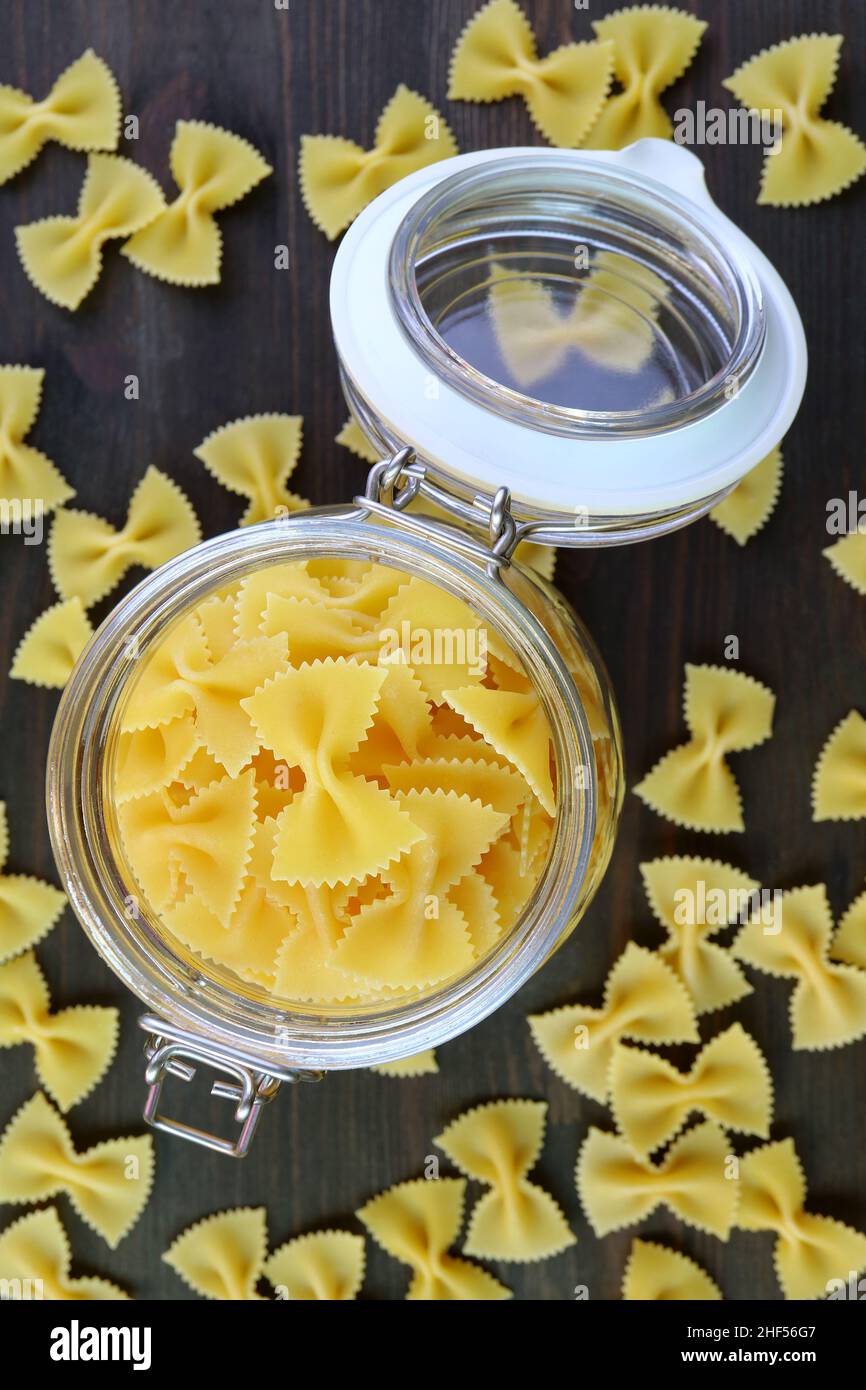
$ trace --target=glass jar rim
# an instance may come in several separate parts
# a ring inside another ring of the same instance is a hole
[[[293,1074],[298,1067],[328,1070],[374,1065],[437,1045],[473,1026],[513,994],[545,959],[574,913],[587,872],[598,806],[589,722],[575,685],[555,644],[528,607],[499,579],[500,563],[479,564],[470,539],[456,529],[443,546],[441,526],[428,538],[417,525],[384,524],[360,506],[316,509],[229,533],[194,547],[143,580],[110,614],[82,654],[62,696],[51,738],[46,787],[49,828],[56,862],[72,906],[90,940],[115,973],[157,1014],[277,1076]],[[127,910],[131,887],[112,856],[107,781],[110,770],[112,717],[136,668],[128,653],[141,657],[165,626],[216,589],[254,570],[293,559],[370,554],[463,596],[471,590],[475,610],[498,631],[524,664],[549,719],[559,777],[558,806],[548,863],[526,909],[496,947],[460,978],[395,1007],[361,1007],[340,1013],[278,1001],[252,986],[242,993],[225,986],[205,962],[170,946],[155,917]],[[567,778],[562,769],[580,765],[589,775]],[[516,565],[526,582],[535,582]]]
[[[399,224],[390,249],[388,283],[392,306],[403,332],[429,368],[441,379],[471,400],[524,426],[582,441],[651,436],[705,419],[729,401],[731,380],[745,386],[758,363],[767,334],[761,283],[743,256],[733,256],[697,205],[677,196],[658,181],[630,169],[624,172],[574,151],[550,153],[543,163],[530,156],[513,155],[472,164],[433,184],[412,203]],[[719,284],[725,286],[729,307],[736,315],[737,330],[726,361],[698,388],[674,400],[622,411],[588,410],[547,402],[504,385],[465,360],[440,334],[427,313],[418,284],[417,270],[430,250],[429,239],[438,234],[448,243],[448,220],[461,210],[471,210],[481,198],[512,192],[517,199],[537,198],[545,186],[574,195],[578,180],[581,192],[619,207],[621,214],[631,211],[649,218],[659,232],[686,231],[695,239]]]

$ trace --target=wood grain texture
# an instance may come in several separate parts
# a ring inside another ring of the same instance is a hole
[[[812,353],[808,396],[785,445],[786,473],[780,504],[765,531],[743,551],[708,522],[639,548],[559,556],[559,582],[598,640],[619,695],[630,784],[680,738],[683,663],[721,660],[726,635],[740,637],[742,667],[779,692],[773,741],[736,761],[749,825],[746,836],[691,836],[662,821],[628,794],[616,854],[602,889],[576,935],[521,993],[484,1025],[440,1050],[441,1075],[406,1082],[358,1072],[283,1093],[265,1116],[250,1158],[237,1164],[159,1135],[156,1193],[132,1234],[113,1253],[60,1202],[80,1272],[102,1272],[142,1299],[191,1297],[160,1256],[180,1230],[207,1213],[238,1204],[266,1204],[272,1245],[320,1225],[354,1225],[353,1210],[391,1183],[418,1175],[442,1125],[470,1104],[502,1095],[544,1097],[550,1104],[550,1132],[537,1176],[562,1203],[580,1242],[551,1262],[494,1271],[522,1298],[563,1300],[584,1284],[593,1299],[616,1299],[631,1232],[597,1242],[581,1216],[572,1180],[577,1149],[589,1123],[607,1123],[606,1111],[565,1088],[546,1068],[530,1041],[525,1014],[577,998],[596,1002],[608,968],[631,935],[652,946],[659,940],[640,886],[638,862],[660,854],[699,852],[733,860],[767,884],[781,887],[826,880],[838,914],[861,889],[866,869],[864,825],[811,825],[808,788],[816,755],[829,731],[852,706],[866,710],[866,605],[822,560],[827,499],[863,486],[865,356],[862,275],[866,182],[826,205],[796,212],[757,208],[760,151],[737,147],[706,150],[711,193],[778,266],[798,299]],[[343,501],[358,488],[364,468],[332,442],[345,417],[327,314],[328,278],[335,248],[310,224],[299,195],[295,161],[302,132],[339,132],[369,145],[380,110],[400,80],[428,95],[446,116],[462,149],[539,141],[520,100],[475,107],[446,101],[447,58],[475,0],[292,0],[286,13],[265,0],[4,0],[0,7],[0,79],[41,96],[59,71],[91,44],[116,72],[127,110],[140,117],[140,140],[127,151],[169,186],[166,157],[177,117],[205,118],[247,136],[272,162],[276,174],[222,219],[225,240],[222,284],[205,292],[176,289],[145,277],[110,250],[97,289],[74,316],[53,307],[29,286],[14,255],[13,226],[74,206],[84,159],[54,145],[0,194],[0,360],[44,365],[47,389],[32,442],[54,459],[78,490],[77,504],[120,522],[134,484],[152,463],[173,476],[192,498],[208,536],[235,525],[243,506],[208,476],[191,451],[212,428],[239,415],[276,409],[304,414],[304,458],[291,484],[320,503]],[[776,1088],[776,1136],[794,1135],[809,1177],[811,1207],[866,1229],[866,1042],[830,1054],[791,1054],[786,985],[763,977],[742,1006],[706,1020],[713,1033],[738,1016],[770,1057]],[[43,809],[43,770],[56,697],[6,679],[7,660],[28,624],[53,600],[43,549],[0,538],[0,795],[10,803],[11,869],[53,876]],[[702,0],[687,7],[711,22],[698,59],[666,100],[669,107],[728,104],[719,82],[754,51],[790,35],[824,29],[846,35],[839,78],[826,113],[866,133],[866,9],[855,0]],[[139,1129],[143,1089],[139,1007],[109,975],[69,913],[39,951],[56,1003],[118,1002],[125,1019],[120,1054],[108,1077],[70,1119],[79,1144]],[[732,1299],[777,1298],[769,1238],[738,1234],[725,1246],[659,1214],[644,1229],[695,1256]],[[617,6],[598,0],[582,13],[565,0],[525,0],[542,50],[589,33],[589,22]],[[31,1094],[35,1082],[28,1048],[1,1057],[0,1123]],[[365,1297],[401,1299],[408,1273],[370,1245]],[[133,371],[141,381],[140,401],[124,400],[122,378]],[[290,246],[291,271],[274,270],[274,246]],[[4,1207],[2,1225],[20,1213]]]

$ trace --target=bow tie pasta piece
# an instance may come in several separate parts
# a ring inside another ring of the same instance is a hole
[[[110,1281],[96,1277],[72,1278],[70,1274],[71,1254],[69,1243],[59,1215],[53,1206],[24,1215],[0,1233],[0,1281],[35,1282],[43,1299],[54,1301],[126,1301],[129,1296]]]
[[[378,119],[373,148],[367,151],[351,140],[331,135],[302,135],[299,163],[299,177],[302,200],[313,222],[330,240],[334,240],[378,194],[411,173],[457,154],[457,144],[448,126],[433,106],[423,97],[400,84]]]
[[[836,727],[827,740],[819,756],[813,777],[812,790],[813,821],[848,821],[866,818],[866,719],[853,709]]]
[[[144,662],[122,711],[121,726],[124,733],[144,732],[168,725],[195,712],[195,702],[192,688],[212,666],[211,653],[202,621],[197,612],[193,612],[172,627]]]
[[[107,64],[89,48],[59,76],[46,97],[37,102],[30,96],[10,86],[0,86],[0,185],[4,184],[33,161],[46,143],[52,140],[76,151],[102,150],[111,152],[117,148],[120,133],[121,103],[117,85]]]
[[[272,413],[242,418],[225,425],[208,435],[193,452],[218,482],[249,501],[240,524],[246,526],[304,509],[311,505],[305,499],[287,490],[286,483],[297,465],[302,442],[302,416]]]
[[[428,758],[383,767],[382,772],[392,792],[427,791],[453,792],[461,796],[468,796],[510,818],[529,800],[525,781],[512,769],[482,760],[437,758]]]
[[[856,591],[862,595],[866,595],[866,528],[848,533],[822,551],[838,575]]]
[[[564,44],[539,60],[532,27],[515,0],[491,0],[465,25],[453,52],[449,73],[448,99],[487,103],[513,96],[523,96],[533,123],[551,144],[562,147],[578,146],[597,119],[612,82],[614,48],[609,42]]]
[[[111,154],[90,154],[76,216],[52,216],[15,229],[18,251],[25,273],[33,285],[53,303],[70,310],[76,310],[95,285],[101,271],[103,246],[106,241],[125,237],[152,222],[166,205],[159,186],[149,173],[124,157]]]
[[[578,1004],[565,1006],[545,1014],[528,1017],[534,1040],[548,1064],[566,1083],[603,1104],[608,1097],[610,1065],[617,1042],[627,1039],[660,1045],[700,1041],[693,1009],[685,988],[668,965],[658,955],[630,942],[613,966],[606,981],[602,1008]]]
[[[4,962],[38,943],[56,923],[66,904],[66,897],[61,891],[49,884],[30,876],[0,873],[0,962]],[[7,815],[5,802],[0,802],[0,870],[4,867],[8,856],[9,842]]]
[[[32,952],[27,952],[0,967],[0,1048],[29,1043],[34,1047],[37,1074],[40,1082],[63,1111],[67,1111],[90,1093],[108,1069],[116,1048],[118,1028],[118,1011],[112,1007],[77,1006],[52,1013],[47,985]]]
[[[772,1115],[772,1081],[760,1048],[738,1023],[733,1025],[706,1044],[687,1073],[682,1073],[665,1059],[642,1048],[619,1044],[614,1051],[610,1074],[611,1108],[618,1129],[638,1155],[647,1156],[660,1148],[681,1129],[692,1112],[697,1111],[723,1128],[767,1138]]]
[[[464,1249],[467,1254],[485,1259],[508,1261],[536,1261],[554,1256],[577,1242],[559,1206],[547,1192],[526,1178],[537,1162],[543,1146],[547,1103],[527,1100],[501,1100],[482,1105],[458,1117],[434,1141],[466,1176],[493,1189],[479,1200],[471,1214]]]
[[[740,481],[729,495],[709,512],[710,519],[742,547],[765,525],[775,508],[781,487],[783,466],[781,449],[777,446]]]
[[[336,958],[335,948],[346,929],[346,919],[340,914],[334,890],[326,886],[299,885],[283,886],[280,900],[290,908],[297,926],[288,933],[277,956],[274,992],[279,997],[307,1002],[340,1003],[368,996],[372,993],[369,983],[343,969]]]
[[[311,603],[321,608],[343,611],[356,617],[379,618],[385,606],[404,584],[409,583],[409,575],[385,565],[374,564],[350,586],[348,592],[337,593],[310,570],[309,563],[299,561],[257,570],[242,581],[238,593],[236,626],[241,637],[260,635],[270,599],[278,597]]]
[[[409,665],[430,700],[442,702],[449,687],[462,687],[481,680],[487,672],[487,630],[467,605],[441,588],[416,577],[398,591],[381,614],[379,665]]]
[[[771,736],[775,697],[771,691],[746,674],[725,668],[686,664],[684,714],[692,740],[664,756],[633,790],[651,809],[684,828],[720,833],[745,830],[739,789],[726,761],[727,754],[752,749]]]
[[[765,155],[758,203],[778,207],[804,206],[831,198],[861,177],[866,169],[866,149],[860,139],[844,125],[824,119],[819,114],[834,87],[842,40],[841,35],[813,34],[793,38],[761,52],[743,65],[722,83],[745,108],[771,115],[781,112],[782,134],[779,146]]]
[[[609,97],[583,144],[584,148],[606,150],[620,149],[646,137],[670,139],[673,133],[672,124],[659,99],[660,94],[682,76],[693,60],[707,25],[690,14],[666,6],[640,5],[618,11],[592,23],[597,39],[610,42],[613,47],[613,74],[624,91]]]
[[[329,1230],[308,1234],[287,1242],[269,1256],[264,1266],[264,1275],[275,1289],[278,1297],[294,1301],[348,1301],[356,1299],[363,1282],[365,1263],[365,1246],[363,1237],[345,1231]]]
[[[722,1301],[722,1294],[712,1279],[691,1259],[685,1255],[652,1242],[634,1239],[623,1277],[623,1301]]]
[[[191,288],[215,284],[221,279],[222,235],[214,214],[236,204],[273,171],[252,144],[233,133],[201,121],[178,121],[170,153],[171,172],[180,194],[167,208],[163,202],[159,214],[134,232],[121,251],[139,269],[167,282]]]
[[[356,1213],[378,1245],[387,1253],[412,1269],[413,1276],[406,1296],[408,1300],[431,1301],[493,1301],[511,1297],[511,1292],[477,1264],[450,1255],[448,1251],[458,1236],[462,1222],[466,1183],[463,1179],[441,1178],[434,1180],[420,1179],[400,1184],[371,1200]]]
[[[601,1237],[644,1220],[663,1204],[681,1221],[726,1241],[734,1221],[738,1201],[737,1162],[722,1130],[709,1120],[692,1128],[675,1141],[657,1165],[637,1155],[623,1137],[591,1127],[579,1155],[576,1174],[577,1189],[585,1215],[596,1236]]]
[[[439,1074],[439,1069],[435,1049],[427,1049],[417,1054],[394,1061],[372,1066],[370,1070],[387,1077],[400,1078],[413,1078],[424,1075]]]
[[[18,644],[10,670],[10,677],[44,688],[63,689],[77,660],[93,633],[93,629],[80,599],[75,597],[51,606],[36,619]]]
[[[866,893],[862,893],[850,906],[841,919],[830,949],[830,955],[833,960],[843,962],[866,970]]]
[[[341,608],[325,608],[309,601],[270,595],[260,629],[267,635],[280,635],[287,644],[287,654],[292,665],[297,666],[324,658],[354,657],[359,661],[375,661],[379,648],[377,635],[371,623],[363,624],[361,617]]]
[[[771,929],[755,917],[742,928],[731,949],[740,960],[770,975],[797,980],[789,1010],[794,1050],[821,1050],[845,1045],[866,1035],[866,972],[846,964],[834,964],[828,958],[833,932],[833,922],[825,884],[785,891],[781,896],[781,911]]]
[[[395,800],[420,835],[416,843],[385,875],[394,890],[390,896],[363,907],[336,947],[335,960],[338,966],[378,986],[425,987],[457,974],[471,963],[474,954],[464,918],[447,896],[448,890],[473,869],[507,823],[507,817],[466,796],[452,792],[421,790],[399,794]]]
[[[56,467],[42,452],[22,442],[34,425],[39,409],[45,373],[43,369],[20,365],[0,366],[0,498],[7,502],[20,504],[22,519],[29,520],[60,506],[75,495],[74,489],[69,486]]]
[[[39,1091],[13,1116],[0,1140],[0,1202],[25,1203],[41,1202],[64,1190],[81,1218],[114,1249],[137,1221],[147,1201],[153,1178],[153,1142],[150,1136],[130,1137],[106,1141],[79,1153],[75,1151],[69,1131],[60,1116]]]
[[[458,713],[499,753],[505,756],[524,776],[546,812],[555,815],[555,793],[550,769],[551,759],[550,729],[545,712],[534,690],[524,691],[495,690],[479,685],[444,691],[450,706]]]
[[[866,1267],[866,1235],[830,1218],[805,1212],[806,1182],[792,1139],[788,1139],[764,1145],[740,1158],[740,1204],[736,1224],[739,1229],[751,1231],[773,1231],[777,1236],[774,1257],[774,1266],[785,1300],[806,1300],[823,1297],[835,1287],[845,1287],[852,1271],[858,1273]]]
[[[422,755],[422,746],[426,751],[431,735],[432,719],[430,706],[417,678],[407,666],[389,665],[383,668],[386,674],[373,720],[363,741],[352,756],[350,763],[351,771],[386,783],[384,768],[399,761],[417,761]]]
[[[759,883],[732,866],[715,860],[686,856],[672,856],[644,863],[640,866],[647,898],[655,916],[667,934],[667,939],[659,949],[659,954],[672,968],[686,987],[698,1015],[724,1008],[751,993],[752,989],[744,973],[728,949],[718,945],[710,939],[729,924],[743,919],[759,889]]]
[[[241,702],[253,722],[261,743],[289,765],[303,769],[307,784],[279,816],[273,875],[290,882],[336,885],[380,871],[421,838],[421,833],[388,793],[348,771],[347,761],[369,729],[386,675],[385,670],[329,658],[289,670],[275,677],[261,690]]]
[[[172,905],[176,885],[175,870],[183,872],[200,903],[226,927],[238,903],[253,838],[255,798],[254,774],[251,770],[234,779],[228,777],[199,791],[183,806],[175,806],[165,792],[152,793],[121,804],[117,809],[124,846],[133,872],[148,900],[158,912]]]
[[[265,1208],[238,1208],[212,1215],[191,1226],[176,1239],[162,1257],[189,1288],[204,1298],[219,1301],[259,1301],[263,1297],[256,1292],[256,1286],[262,1275],[267,1253],[267,1219]]]
[[[201,538],[200,527],[191,505],[177,484],[154,467],[149,467],[131,497],[125,525],[119,531],[101,517],[86,512],[65,508],[56,516],[49,539],[48,562],[55,587],[63,600],[78,596],[88,608],[109,593],[133,565],[152,570],[198,543]]]
[[[281,947],[295,926],[295,918],[282,906],[272,901],[258,882],[248,879],[244,884],[238,901],[226,925],[191,894],[163,913],[163,922],[180,941],[206,959],[227,967],[245,980],[273,989],[278,975],[278,960]]]

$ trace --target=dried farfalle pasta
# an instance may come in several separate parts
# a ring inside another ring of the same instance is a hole
[[[854,900],[841,918],[829,951],[830,958],[866,970],[866,893],[862,893]]]
[[[97,1277],[71,1277],[71,1252],[68,1239],[57,1210],[52,1206],[29,1213],[15,1221],[0,1234],[0,1282],[5,1286],[19,1284],[26,1289],[38,1288],[38,1293],[22,1293],[21,1298],[36,1297],[51,1301],[126,1301],[129,1296],[109,1280]]]
[[[10,671],[10,676],[40,687],[63,689],[77,660],[93,633],[93,629],[80,598],[74,597],[54,604],[39,616],[26,632],[17,646]]]
[[[843,821],[858,820],[866,817],[866,720],[857,710],[852,710],[835,728],[823,746],[814,771],[812,786],[813,821]]]
[[[169,157],[172,175],[180,193],[167,208],[164,201],[157,215],[135,232],[122,248],[122,253],[139,269],[173,284],[197,287],[219,283],[222,253],[222,233],[214,215],[237,203],[273,171],[258,151],[242,137],[202,121],[178,121]]]
[[[47,142],[54,141],[76,151],[116,150],[120,134],[121,102],[117,85],[109,68],[91,49],[87,50],[59,75],[48,94],[39,101],[12,86],[0,85],[0,186],[8,181],[33,161]]]
[[[15,228],[19,255],[25,272],[33,285],[54,303],[71,310],[77,309],[96,283],[101,270],[103,246],[107,240],[125,237],[152,222],[166,205],[157,183],[147,171],[122,156],[110,154],[91,154],[75,216],[55,216]]]
[[[692,738],[688,743],[665,755],[634,789],[637,795],[659,814],[685,828],[717,832],[741,831],[745,829],[739,788],[726,762],[727,754],[754,748],[771,736],[775,695],[748,674],[725,668],[685,664],[684,717]]]
[[[133,565],[153,569],[199,542],[202,533],[191,505],[176,483],[154,467],[149,467],[131,497],[125,525],[119,530],[95,514],[67,508],[57,514],[49,537],[48,560],[55,587],[62,598],[79,597],[88,608],[111,591]]]
[[[661,93],[678,79],[692,63],[707,24],[693,15],[666,6],[640,5],[619,10],[592,23],[597,39],[610,42],[613,47],[613,75],[624,90],[609,97],[583,143],[585,149],[619,149],[645,137],[670,138],[674,132],[671,121],[659,99]]]
[[[829,954],[833,933],[833,921],[825,884],[818,884],[781,893],[781,908],[770,926],[755,917],[741,929],[731,949],[741,961],[771,975],[797,980],[789,1007],[794,1050],[821,1050],[845,1045],[866,1035],[866,972],[850,965],[830,962]]]
[[[635,1239],[632,1244],[623,1279],[623,1301],[721,1301],[722,1294],[712,1279],[689,1256],[656,1243]]]
[[[361,459],[371,464],[378,462],[381,456],[379,452],[366,436],[357,422],[353,417],[349,417],[335,438],[336,443],[348,449]]]
[[[295,1301],[350,1301],[356,1299],[363,1283],[365,1264],[365,1245],[363,1237],[346,1231],[328,1230],[300,1236],[281,1246],[268,1257],[263,1270],[265,1276],[275,1289],[279,1298]]]
[[[39,409],[45,373],[43,369],[22,365],[0,366],[0,497],[4,502],[20,505],[22,521],[29,521],[40,513],[45,514],[69,500],[75,493],[52,462],[40,451],[22,442],[35,423]]]
[[[866,595],[866,524],[861,523],[862,527],[843,536],[822,552],[838,575],[856,591],[862,595]]]
[[[866,169],[866,148],[860,138],[840,123],[824,120],[819,114],[834,87],[842,42],[842,35],[815,34],[798,36],[766,49],[739,67],[723,84],[748,109],[782,121],[781,142],[765,155],[758,203],[780,207],[801,206],[831,198],[861,177]]]
[[[38,943],[55,924],[66,904],[66,897],[59,889],[32,876],[0,873],[0,962],[4,962]],[[6,804],[0,801],[0,871],[4,867],[8,856],[9,840]]]
[[[855,1275],[866,1268],[866,1235],[832,1218],[813,1215],[805,1211],[806,1181],[792,1138],[766,1144],[740,1158],[740,1204],[736,1219],[737,1228],[750,1231],[773,1231],[777,1236],[774,1257],[774,1268],[785,1298],[791,1300],[807,1300],[824,1296],[838,1286],[846,1284],[852,1271]]]
[[[546,715],[534,688],[516,691],[490,688],[479,684],[443,692],[448,704],[476,730],[488,744],[508,759],[523,775],[547,813],[553,815],[555,811],[555,794],[551,770],[551,750],[550,729]]]
[[[29,951],[0,966],[0,1048],[29,1042],[34,1048],[36,1070],[40,1083],[63,1111],[67,1111],[90,1093],[109,1067],[116,1048],[118,1028],[118,1010],[112,1007],[76,1006],[51,1012],[48,987],[33,953]]]
[[[710,518],[740,545],[744,545],[763,528],[775,508],[781,486],[783,465],[782,450],[777,446],[738,483],[726,498],[709,512]]]
[[[466,1184],[463,1179],[440,1178],[432,1180],[420,1179],[399,1184],[370,1201],[356,1213],[378,1245],[397,1260],[411,1267],[413,1275],[406,1298],[419,1301],[493,1301],[511,1297],[510,1291],[480,1266],[447,1253],[459,1234],[462,1223]]]
[[[668,1207],[675,1217],[687,1224],[726,1241],[734,1221],[738,1197],[736,1162],[722,1129],[709,1120],[685,1132],[670,1147],[657,1165],[635,1153],[624,1137],[591,1127],[579,1154],[576,1176],[578,1193],[589,1224],[598,1237],[640,1222],[662,1205]]]
[[[458,154],[457,146],[449,127],[428,100],[401,84],[380,114],[372,149],[366,150],[352,140],[332,135],[302,135],[298,172],[302,199],[311,219],[330,240],[335,239],[377,195],[412,172]]]
[[[114,1248],[137,1221],[147,1201],[153,1178],[153,1141],[149,1135],[108,1140],[79,1153],[75,1149],[65,1122],[39,1091],[10,1120],[0,1140],[0,1201],[10,1203],[38,1203],[66,1191],[78,1215]]]
[[[531,119],[543,135],[555,146],[572,147],[579,145],[596,120],[611,84],[614,58],[613,45],[608,42],[564,44],[539,60],[531,24],[515,0],[489,0],[466,25],[455,46],[449,72],[449,99],[486,103],[517,95],[524,97]]]
[[[611,1110],[618,1128],[637,1153],[645,1156],[658,1150],[676,1134],[695,1110],[725,1129],[767,1138],[772,1117],[772,1080],[762,1052],[753,1038],[737,1023],[707,1042],[687,1072],[681,1072],[665,1059],[643,1048],[618,1044],[613,1055],[610,1074]]]
[[[434,1141],[466,1176],[492,1188],[473,1207],[463,1248],[467,1254],[485,1259],[507,1261],[533,1261],[549,1258],[574,1244],[576,1240],[558,1204],[548,1192],[526,1178],[537,1162],[543,1146],[547,1105],[540,1101],[509,1099],[491,1102],[469,1110],[450,1124]]]
[[[413,1078],[424,1075],[438,1074],[439,1068],[436,1054],[434,1049],[427,1049],[419,1053],[393,1061],[373,1066],[369,1069],[384,1076],[398,1078]]]
[[[259,1301],[264,1297],[256,1292],[256,1286],[262,1276],[267,1252],[267,1216],[264,1208],[238,1208],[217,1213],[201,1220],[183,1232],[162,1256],[189,1288],[204,1298],[222,1301]]]
[[[242,418],[225,425],[208,435],[194,452],[216,479],[230,490],[248,499],[248,506],[240,522],[243,527],[308,508],[310,502],[286,489],[286,483],[297,464],[302,440],[302,417],[275,413]]]
[[[603,1004],[600,1009],[576,1003],[528,1019],[533,1037],[548,1064],[568,1085],[603,1103],[608,1095],[610,1066],[616,1044],[623,1039],[662,1045],[699,1040],[694,1011],[686,989],[668,965],[658,955],[630,942],[613,966],[605,984]]]
[[[686,986],[698,1015],[724,1008],[751,993],[752,989],[743,971],[728,949],[710,939],[730,924],[744,920],[742,914],[748,912],[760,885],[734,866],[714,860],[690,856],[671,856],[640,864],[641,871],[650,908],[668,935],[659,952]]]

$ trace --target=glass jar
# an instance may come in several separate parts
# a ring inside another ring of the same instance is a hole
[[[292,515],[210,540],[154,572],[120,603],[83,652],[61,699],[48,757],[48,817],[55,857],[73,909],[108,966],[147,1004],[147,1122],[235,1156],[245,1153],[262,1108],[281,1083],[395,1060],[444,1042],[479,1022],[516,991],[570,933],[594,893],[610,857],[624,791],[619,728],[608,680],[591,640],[557,589],[513,559],[520,542],[605,545],[657,535],[703,514],[781,438],[799,403],[805,377],[805,346],[797,312],[777,272],[708,199],[697,159],[676,147],[653,139],[612,155],[532,149],[468,154],[418,172],[378,197],[348,231],[335,260],[331,292],[332,324],[347,401],[374,449],[382,455],[353,505]],[[121,708],[143,659],[173,624],[208,597],[258,568],[321,557],[374,560],[429,580],[465,602],[519,658],[548,718],[558,781],[551,846],[540,879],[513,926],[463,974],[410,998],[337,1006],[295,1005],[199,957],[168,934],[137,894],[121,843],[112,791]],[[204,1132],[162,1114],[161,1091],[168,1075],[189,1081],[203,1065],[222,1074],[212,1092],[233,1101],[240,1130],[233,1141]]]

